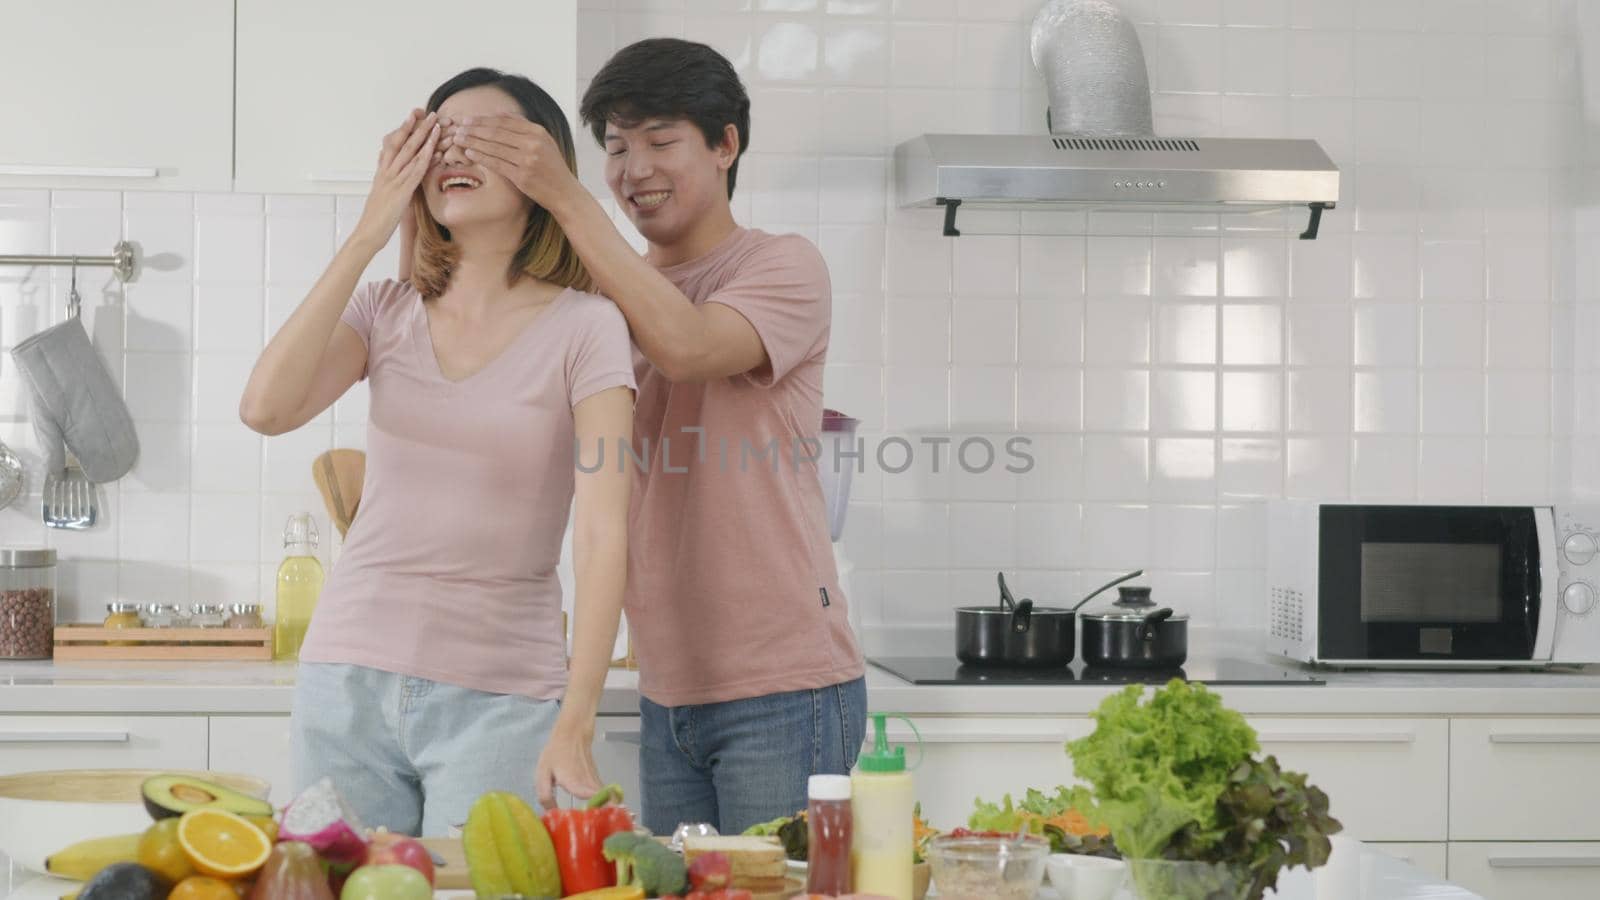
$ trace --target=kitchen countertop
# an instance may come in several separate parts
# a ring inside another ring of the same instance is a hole
[[[1311,670],[1261,654],[1250,634],[1196,629],[1191,636],[1192,654],[1219,653],[1315,674],[1325,685],[1237,685],[1216,688],[1229,706],[1249,715],[1352,716],[1411,715],[1559,715],[1600,713],[1600,667],[1544,672],[1487,671],[1401,672]],[[70,663],[0,661],[0,714],[288,714],[293,701],[294,664],[285,663]],[[1087,715],[1118,686],[1080,684],[1065,686],[917,686],[869,665],[867,679],[870,708],[913,715],[1018,716]],[[637,672],[612,670],[600,706],[602,715],[631,715],[637,712]]]
[[[1282,874],[1278,889],[1266,896],[1287,900],[1484,900],[1481,896],[1438,879],[1393,858],[1353,841],[1336,838],[1335,848],[1328,865],[1314,872],[1295,870]],[[11,868],[4,855],[0,853],[0,887],[6,900],[56,900],[77,887],[76,883]],[[470,891],[441,891],[436,894],[437,900],[471,900]],[[1038,900],[1059,900],[1060,895],[1047,886],[1039,892]],[[1118,900],[1131,900],[1131,894],[1125,892],[1118,894]]]

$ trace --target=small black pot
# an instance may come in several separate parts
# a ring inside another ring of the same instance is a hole
[[[1187,659],[1187,616],[1176,616],[1170,607],[1155,608],[1149,597],[1149,588],[1123,588],[1121,598],[1110,610],[1083,614],[1082,625],[1083,658],[1089,666],[1100,667],[1154,669],[1178,669]]]
[[[998,606],[957,608],[956,656],[965,665],[1000,667],[1065,667],[1073,661],[1075,649],[1074,614],[1070,609],[1034,606],[1031,600],[1014,601],[1002,575],[998,578],[1002,603]]]

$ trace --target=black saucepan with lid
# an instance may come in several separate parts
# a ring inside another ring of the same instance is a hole
[[[1082,614],[1083,658],[1088,665],[1096,667],[1154,669],[1178,669],[1187,659],[1188,616],[1169,607],[1158,607],[1151,597],[1151,587],[1120,587],[1116,602]]]
[[[1089,595],[1072,608],[1036,606],[1031,599],[1014,600],[1002,573],[998,575],[1000,604],[978,607],[957,608],[956,648],[958,660],[967,665],[1003,667],[1065,667],[1073,661],[1075,654],[1075,610],[1085,602],[1108,588],[1143,573],[1135,572],[1107,584]]]

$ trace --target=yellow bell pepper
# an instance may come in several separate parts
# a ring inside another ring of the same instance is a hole
[[[565,900],[645,900],[645,893],[642,888],[634,886],[615,886],[588,891],[568,896]]]

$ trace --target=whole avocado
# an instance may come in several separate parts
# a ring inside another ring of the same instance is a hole
[[[101,870],[87,883],[78,895],[78,900],[163,900],[169,892],[171,885],[152,871],[137,863],[125,862],[110,865]]]

